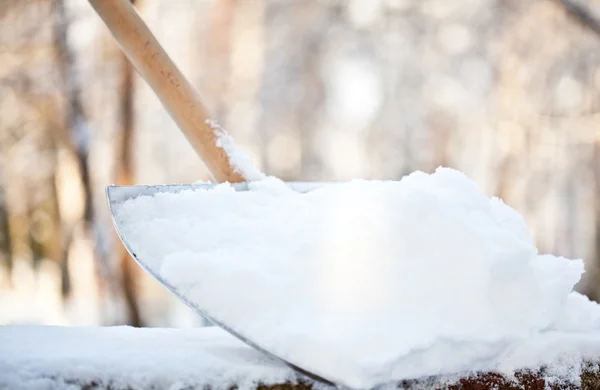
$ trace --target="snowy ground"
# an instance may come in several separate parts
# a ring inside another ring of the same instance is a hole
[[[259,383],[264,385],[291,383],[297,383],[300,378],[289,368],[268,358],[216,327],[189,329],[172,329],[113,327],[2,326],[0,330],[0,389],[46,390],[103,389],[120,390],[165,389],[174,390],[209,389],[230,389],[234,384],[241,390],[255,389]],[[510,381],[511,371],[529,366],[535,354],[558,358],[539,377],[548,384],[566,384],[578,387],[586,358],[593,358],[600,349],[600,336],[557,334],[534,337],[519,348],[507,351],[503,357],[508,366],[498,367]],[[471,374],[463,372],[436,378],[425,378],[417,388],[428,388],[433,381],[438,386],[452,383]],[[419,364],[419,353],[412,355],[414,364]],[[324,390],[325,386],[319,384],[317,388]]]
[[[0,326],[0,389],[60,389],[109,388],[113,390],[130,389],[167,389],[172,390],[196,388],[226,389],[236,384],[241,390],[255,388],[258,382],[266,384],[282,383],[296,380],[294,372],[247,346],[218,328],[212,327],[185,330],[118,327],[62,327],[40,326]]]

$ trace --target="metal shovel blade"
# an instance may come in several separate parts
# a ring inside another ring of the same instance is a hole
[[[215,186],[211,184],[177,184],[179,185],[131,186],[106,186],[106,194],[112,219],[117,233],[124,246],[139,266],[184,303],[205,319],[215,325],[220,327],[243,342],[268,356],[286,364],[300,374],[327,385],[343,388],[348,388],[325,378],[321,373],[310,372],[295,364],[274,354],[248,337],[241,335],[203,308],[199,302],[193,302],[188,299],[162,277],[159,272],[137,255],[128,237],[122,233],[126,231],[116,217],[116,209],[127,200],[143,196],[152,196],[158,193],[177,193],[182,191],[200,189],[209,189]],[[296,182],[287,184],[293,189],[300,192],[307,192],[326,183],[308,183]],[[244,191],[248,189],[247,183],[237,183],[231,185],[237,191]]]

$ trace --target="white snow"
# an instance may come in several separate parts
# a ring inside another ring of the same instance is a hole
[[[20,325],[16,326],[0,326],[0,389],[39,390],[58,390],[90,388],[119,390],[164,389],[174,390],[195,389],[227,390],[236,385],[241,390],[253,390],[260,384],[297,383],[299,379],[291,369],[245,345],[219,328],[213,327],[190,329],[168,329],[117,327],[68,327]],[[600,345],[600,337],[583,334],[555,332],[551,334],[538,335],[509,351],[500,361],[513,363],[500,369],[509,371],[522,367],[523,362],[532,363],[532,351],[537,357],[548,355],[537,363],[554,362],[545,373],[546,382],[577,385],[583,364],[582,357],[596,356]],[[436,388],[453,383],[468,373],[435,378]],[[328,390],[329,387],[314,383],[315,389]],[[410,359],[419,359],[418,354],[412,354]],[[423,388],[417,381],[415,388]]]
[[[213,130],[217,137],[217,146],[223,149],[229,158],[229,160],[237,173],[238,173],[248,181],[255,181],[265,179],[266,177],[256,166],[250,156],[235,146],[232,137],[214,120],[206,120],[205,123]]]
[[[189,300],[258,345],[307,370],[350,387],[365,388],[396,380],[477,370],[500,370],[504,372],[550,364],[549,372],[565,370],[577,374],[582,357],[600,357],[600,307],[572,290],[583,272],[583,261],[538,254],[522,216],[496,198],[487,198],[475,183],[458,171],[442,167],[432,174],[416,172],[398,181],[354,181],[330,184],[303,194],[291,190],[274,177],[250,183],[249,191],[236,191],[228,184],[175,194],[164,193],[128,201],[117,208],[116,218],[135,253]]]
[[[240,390],[255,389],[258,383],[271,384],[297,381],[291,369],[267,358],[261,353],[249,347],[218,328],[212,327],[184,330],[116,327],[2,326],[0,330],[0,389],[17,389],[22,390],[104,388],[115,390],[148,389],[166,389],[175,390],[196,388],[229,389],[234,385],[239,386]]]

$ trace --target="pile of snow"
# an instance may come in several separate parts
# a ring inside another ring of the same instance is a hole
[[[398,181],[354,181],[330,184],[306,193],[295,192],[273,177],[250,183],[248,191],[237,191],[229,184],[171,194],[164,193],[132,199],[116,208],[116,220],[135,253],[182,295],[259,346],[313,373],[357,389],[397,380],[475,370],[511,370],[548,364],[558,367],[567,357],[600,356],[600,307],[572,290],[583,272],[583,261],[539,254],[520,215],[499,200],[486,197],[475,183],[458,171],[442,167],[432,174],[416,172]]]
[[[115,390],[138,389],[196,389],[226,390],[236,386],[241,390],[255,389],[259,383],[272,384],[296,381],[294,372],[280,363],[267,359],[265,355],[247,346],[220,329],[212,327],[186,330],[119,327],[2,326],[0,330],[0,389],[38,390],[45,389],[111,389]]]

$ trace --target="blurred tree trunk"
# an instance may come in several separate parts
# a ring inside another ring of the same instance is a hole
[[[319,180],[330,176],[323,158],[323,149],[319,135],[319,129],[315,128],[324,114],[325,85],[321,71],[326,53],[326,43],[322,32],[335,25],[338,7],[334,5],[317,6],[310,2],[265,2],[265,58],[260,98],[261,106],[267,108],[263,113],[258,127],[266,148],[270,149],[269,144],[278,136],[284,135],[300,144],[290,146],[299,149],[299,162],[284,171],[279,171],[282,162],[273,157],[282,157],[279,153],[274,155],[268,152],[263,158],[264,170],[285,180],[289,180],[293,177],[304,180]],[[286,42],[295,42],[293,51],[284,46]]]
[[[8,213],[6,201],[5,202],[4,188],[2,184],[0,184],[0,265],[4,266],[8,272],[6,272],[10,275],[12,271],[13,262],[12,255],[11,239],[10,234],[8,222]],[[8,281],[10,284],[10,277]]]
[[[208,86],[207,90],[209,99],[213,102],[211,111],[220,121],[223,120],[225,113],[227,109],[226,105],[228,88],[228,82],[230,73],[231,41],[232,27],[235,9],[237,0],[218,0],[213,2],[211,11],[210,26],[210,37],[208,49]]]
[[[90,136],[81,96],[81,89],[77,81],[74,55],[68,44],[68,34],[69,22],[67,18],[64,0],[54,0],[56,20],[55,26],[57,58],[60,76],[66,91],[66,98],[67,102],[66,109],[67,113],[65,118],[67,131],[69,132],[66,144],[75,155],[77,159],[80,176],[84,190],[84,221],[90,226],[94,218],[91,185],[91,180],[88,162]]]
[[[134,120],[134,86],[133,82],[134,72],[132,65],[124,54],[120,52],[122,67],[122,74],[118,96],[120,97],[118,111],[120,131],[117,148],[117,185],[133,185],[133,172],[132,155]],[[122,280],[122,289],[127,309],[127,323],[132,326],[139,327],[143,326],[142,320],[140,315],[137,292],[136,268],[128,252],[118,239],[117,240],[119,247],[119,264]],[[136,1],[131,0],[131,3],[135,5]]]
[[[65,108],[64,126],[56,126],[54,134],[57,145],[61,145],[73,155],[77,166],[78,176],[83,192],[83,214],[81,218],[83,223],[84,233],[93,242],[96,271],[103,276],[98,276],[100,292],[104,291],[104,281],[110,286],[111,290],[115,289],[113,277],[104,251],[98,245],[101,241],[99,228],[94,211],[92,181],[88,160],[90,145],[90,131],[85,113],[81,87],[78,81],[75,56],[68,43],[68,38],[70,23],[66,13],[65,0],[53,0],[55,22],[54,27],[54,42],[57,59],[57,67],[64,90]],[[65,241],[64,254],[66,258],[73,239],[77,223],[69,223],[64,226]]]
[[[58,250],[56,254],[60,270],[61,295],[63,300],[71,295],[72,288],[69,270],[68,256],[68,252],[72,235],[68,237],[65,233],[64,226],[60,213],[60,209],[58,200],[59,194],[58,188],[56,182],[56,166],[53,171],[52,184],[52,210],[54,218],[60,231],[55,231],[55,237],[58,233],[59,240],[54,242]],[[58,150],[55,146],[55,157],[58,153]]]
[[[32,264],[34,269],[37,270],[41,262],[44,257],[44,252],[43,243],[38,238],[35,233],[36,231],[41,230],[37,227],[36,218],[36,213],[38,212],[38,208],[30,194],[30,197],[27,211],[28,231],[28,235],[29,247],[31,254]]]
[[[600,266],[600,137],[597,137],[596,142],[594,147],[593,168],[595,175],[595,192],[596,196],[595,207],[595,263],[597,267]],[[598,301],[598,296],[593,298]],[[596,279],[596,283],[599,281]]]
[[[50,177],[48,178],[49,196],[47,203],[47,212],[50,217],[51,225],[48,237],[48,246],[47,250],[48,256],[58,264],[60,269],[60,273],[61,295],[63,299],[69,297],[71,292],[71,283],[69,271],[68,256],[68,249],[70,243],[66,241],[64,225],[60,212],[59,199],[60,194],[57,185],[57,176],[59,160],[59,149],[57,144],[57,140],[53,133],[55,128],[60,128],[60,120],[56,118],[55,112],[58,111],[54,100],[54,105],[43,104],[41,108],[46,119],[45,128],[45,138],[47,143],[47,147],[50,151],[52,168]]]

